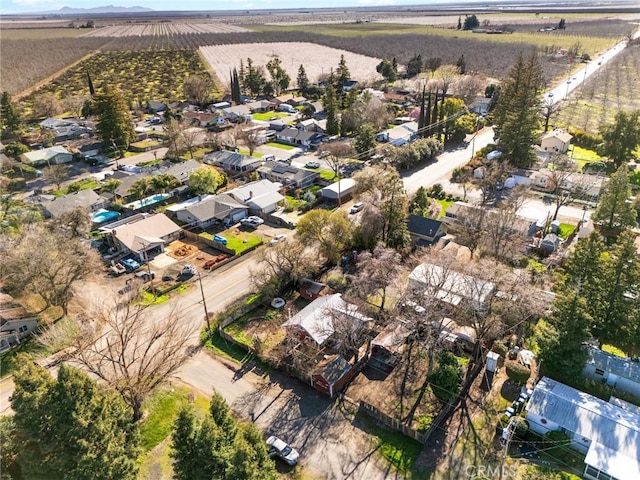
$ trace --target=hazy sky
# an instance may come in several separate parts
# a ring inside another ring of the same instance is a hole
[[[14,13],[52,11],[65,6],[73,8],[86,8],[99,7],[111,4],[124,7],[139,6],[160,10],[227,10],[304,8],[341,7],[391,5],[419,5],[445,3],[449,3],[453,0],[306,0],[302,2],[298,0],[193,0],[181,2],[173,0],[120,0],[116,1],[108,0],[0,0],[0,13],[7,14]],[[456,0],[456,3],[472,1],[474,0]]]

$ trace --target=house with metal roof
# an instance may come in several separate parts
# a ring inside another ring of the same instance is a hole
[[[583,374],[588,378],[602,382],[606,382],[610,386],[624,392],[631,394],[640,399],[640,362],[627,358],[622,358],[608,353],[596,347],[590,347],[588,359],[583,370]]]
[[[86,189],[56,197],[50,201],[42,203],[46,217],[58,217],[63,214],[71,211],[77,208],[81,208],[87,210],[87,212],[94,212],[108,205],[109,201],[91,189]]]
[[[308,338],[321,347],[332,335],[335,331],[336,322],[350,322],[359,327],[366,323],[373,322],[371,318],[366,316],[359,312],[356,305],[346,302],[342,297],[340,293],[319,297],[305,307],[294,316],[282,324],[283,327],[294,330],[302,339]]]
[[[357,181],[352,178],[344,178],[325,187],[320,190],[320,195],[324,198],[334,201],[344,201],[350,198]]]
[[[249,172],[255,170],[261,165],[262,161],[260,158],[253,157],[241,154],[236,152],[224,150],[220,150],[205,155],[203,161],[205,163],[223,168],[227,172],[234,174]]]
[[[251,211],[262,214],[269,214],[276,210],[278,203],[284,200],[284,196],[280,194],[280,190],[283,184],[271,182],[265,179],[260,180],[248,183],[242,186],[226,192],[239,202],[247,206]]]
[[[490,300],[496,292],[496,285],[473,276],[449,270],[435,264],[423,263],[415,268],[409,275],[409,289],[417,294],[422,293],[426,296],[434,296],[440,300],[455,306],[469,304],[477,311],[485,310]]]
[[[553,431],[559,430],[567,434],[571,441],[571,447],[586,455],[584,477],[593,480],[640,480],[640,416],[635,408],[624,408],[624,402],[607,402],[544,376],[537,384],[527,405],[527,420],[530,430],[540,435]]]

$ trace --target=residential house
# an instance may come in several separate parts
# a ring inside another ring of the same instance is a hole
[[[566,153],[569,148],[571,140],[574,137],[564,130],[560,129],[555,129],[555,130],[544,133],[541,138],[541,148],[545,151],[553,153]]]
[[[60,127],[73,125],[71,124],[75,123],[69,120],[50,117],[40,122],[39,121],[39,125],[42,129],[46,129],[48,130]]]
[[[554,233],[548,233],[542,238],[539,236],[535,236],[531,238],[530,248],[534,248],[539,249],[549,254],[556,252],[559,249],[563,242],[563,240]]]
[[[299,188],[303,189],[313,185],[320,176],[319,172],[295,167],[281,162],[267,161],[256,170],[260,178],[280,183],[287,188]]]
[[[583,370],[583,375],[593,380],[603,382],[612,387],[630,394],[640,399],[640,362],[632,360],[628,358],[622,358],[603,351],[595,347],[590,347],[588,359]]]
[[[374,320],[358,312],[357,306],[344,301],[340,293],[317,298],[288,320],[281,325],[296,334],[302,340],[314,341],[318,346],[322,346],[334,334],[336,322],[352,322],[356,328],[372,322]]]
[[[431,218],[410,214],[408,220],[408,229],[414,246],[431,246],[447,233],[445,227],[441,221]]]
[[[291,101],[293,100],[294,96],[293,94],[283,94],[281,95],[276,97],[272,100],[275,105],[278,106],[281,104],[287,104],[291,105]]]
[[[147,171],[143,172],[133,173],[127,172],[123,170],[117,170],[111,178],[121,181],[114,191],[117,197],[124,199],[126,199],[131,196],[130,190],[133,185],[138,181],[142,179],[147,177],[151,177],[151,174]]]
[[[53,136],[53,143],[55,144],[71,140],[75,140],[81,138],[86,138],[94,133],[92,130],[84,126],[79,125],[75,123],[70,123],[68,124],[59,126],[48,129],[48,130]]]
[[[469,204],[461,201],[456,201],[449,206],[441,219],[443,223],[455,231],[460,220],[472,215],[478,215],[478,210],[484,209],[487,220],[490,220],[494,217],[500,214],[498,212],[478,206]],[[532,224],[531,220],[517,214],[510,224],[511,234],[521,236],[524,241],[532,233]]]
[[[344,202],[351,198],[351,195],[356,184],[355,180],[351,178],[344,178],[320,190],[320,196],[326,199],[337,202]]]
[[[385,373],[390,373],[398,363],[407,340],[411,332],[402,321],[397,323],[390,323],[371,341],[371,353],[367,363],[370,366]]]
[[[300,130],[307,132],[326,134],[326,120],[307,119],[305,120],[299,121],[296,127]]]
[[[245,185],[226,192],[238,201],[247,206],[253,212],[261,214],[267,214],[271,213],[277,209],[278,203],[284,200],[284,196],[279,193],[282,187],[281,183],[274,183],[263,178],[262,180],[251,182]]]
[[[198,169],[201,165],[197,160],[187,160],[182,162],[166,164],[157,169],[150,171],[152,175],[166,174],[174,177],[183,185],[187,185],[189,177],[192,172]]]
[[[415,268],[409,275],[409,291],[430,296],[434,296],[440,300],[455,306],[469,304],[475,311],[482,312],[486,310],[489,302],[496,292],[495,284],[476,277],[449,270],[435,264],[423,263]]]
[[[56,197],[52,201],[42,203],[45,212],[45,216],[50,217],[58,217],[77,208],[81,208],[89,212],[94,212],[109,205],[109,201],[91,189],[79,190],[79,191]]]
[[[543,191],[552,191],[556,189],[554,179],[561,179],[560,189],[566,191],[571,191],[582,194],[581,197],[586,200],[592,201],[596,202],[604,185],[608,181],[608,177],[575,172],[567,173],[562,173],[553,172],[547,168],[543,168],[538,171],[531,172],[529,178],[533,187]]]
[[[215,112],[216,110],[220,110],[231,107],[232,105],[230,102],[226,101],[220,101],[222,102],[213,103],[210,107],[211,111]]]
[[[37,317],[28,313],[25,308],[14,300],[13,297],[0,291],[0,352],[3,352],[20,343],[21,340],[32,333],[37,328]]]
[[[152,113],[155,114],[161,112],[163,112],[167,110],[167,106],[165,102],[153,100],[149,100],[146,105],[146,109],[148,113]]]
[[[322,103],[323,102],[317,101],[316,102],[312,102],[310,105],[315,109],[312,118],[316,119],[317,120],[322,120],[326,119],[326,112],[324,111],[324,107]]]
[[[221,122],[224,123],[224,118],[217,115],[213,113],[201,112],[185,112],[183,115],[183,120],[191,126],[206,128],[210,126],[216,125]]]
[[[267,100],[258,100],[244,105],[249,109],[250,113],[262,113],[274,111],[276,108],[275,104]]]
[[[491,108],[492,100],[491,98],[481,97],[477,97],[469,106],[469,111],[483,116],[489,113]]]
[[[300,281],[299,286],[299,292],[300,296],[308,300],[312,301],[321,296],[328,290],[328,285],[305,278]]]
[[[223,114],[225,118],[232,122],[237,122],[246,120],[250,121],[253,119],[251,115],[251,111],[247,105],[237,105],[222,109]]]
[[[239,221],[247,216],[248,207],[244,204],[239,202],[229,194],[221,194],[219,195],[208,195],[201,197],[196,197],[180,204],[172,206],[167,210],[174,214],[178,220],[193,227],[205,228],[217,222],[233,224]]]
[[[377,134],[375,139],[379,142],[387,142],[395,146],[402,146],[414,141],[417,135],[418,127],[418,123],[414,121],[411,121],[386,130]]]
[[[73,161],[73,154],[62,146],[55,146],[51,147],[24,153],[20,156],[22,162],[35,167],[39,166],[69,163]]]
[[[540,435],[553,431],[561,431],[570,437],[571,447],[586,455],[585,460],[584,478],[595,480],[623,480],[640,479],[640,413],[637,408],[613,398],[607,402],[544,376],[535,387],[531,397],[526,406],[528,423],[530,430]]]
[[[348,92],[352,89],[357,87],[359,83],[358,81],[354,80],[348,80],[348,81],[344,83],[342,88],[343,90],[343,92]]]
[[[181,237],[182,229],[164,214],[160,213],[155,215],[137,214],[101,227],[100,231],[110,234],[110,240],[112,245],[125,254],[133,253],[142,261],[156,254],[163,252],[165,246]]]
[[[337,354],[326,357],[318,363],[316,367],[311,374],[311,386],[325,394],[334,397],[336,393],[340,392],[355,374],[355,372],[352,365],[340,355]]]
[[[309,132],[295,128],[285,128],[282,130],[277,132],[275,137],[277,142],[295,146],[314,149],[319,145],[323,135],[315,132]]]
[[[220,167],[225,171],[233,175],[252,171],[257,169],[262,163],[262,159],[226,150],[222,150],[210,153],[209,153],[204,156],[204,163]]]

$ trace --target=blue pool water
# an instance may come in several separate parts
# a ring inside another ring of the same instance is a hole
[[[142,207],[148,206],[162,201],[171,196],[165,193],[160,193],[162,194],[157,194],[124,205],[125,208],[133,210],[136,210]]]
[[[120,216],[120,213],[113,211],[106,210],[95,213],[92,217],[92,222],[99,224],[116,218]]]

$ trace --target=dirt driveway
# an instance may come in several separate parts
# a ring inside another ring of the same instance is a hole
[[[340,404],[334,403],[310,387],[277,372],[271,372],[263,377],[239,367],[223,359],[219,360],[204,352],[200,352],[181,368],[176,377],[209,396],[214,388],[222,394],[240,416],[253,420],[264,433],[278,435],[301,452],[301,464],[310,478],[333,480],[378,480],[402,477],[388,467],[374,447],[371,436],[364,432],[354,420],[354,407],[346,403]]]

